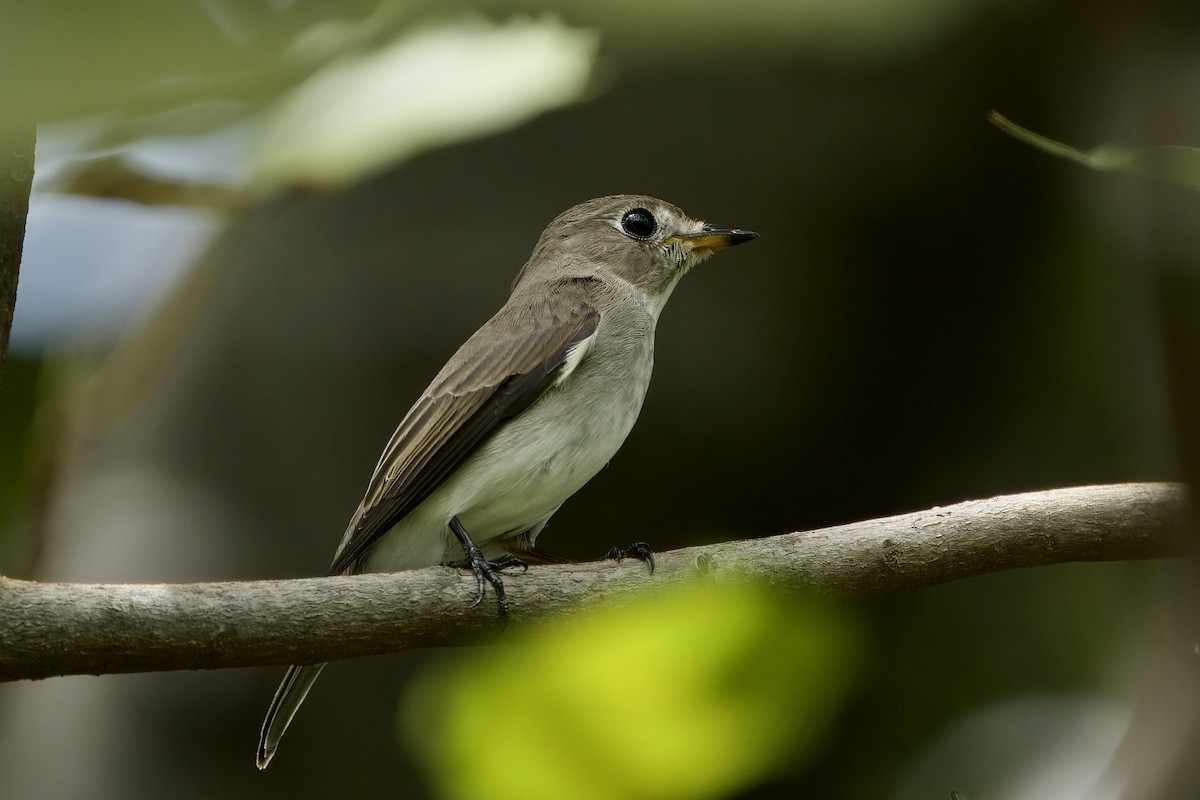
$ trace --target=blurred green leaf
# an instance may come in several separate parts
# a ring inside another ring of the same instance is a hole
[[[646,597],[636,606],[594,608],[581,616],[544,624],[509,645],[458,655],[418,677],[406,695],[404,720],[408,737],[448,798],[657,798],[661,800],[720,797],[761,781],[811,755],[849,690],[864,648],[854,621],[829,605],[809,605],[757,585],[725,586],[697,584]]]
[[[1108,143],[1085,152],[1042,136],[1017,125],[994,111],[988,113],[988,120],[1013,137],[1047,153],[1102,171],[1115,171],[1161,178],[1200,192],[1200,148],[1181,146],[1160,146],[1141,149],[1132,149]]]
[[[223,99],[82,119],[59,127],[89,143],[92,157],[62,171],[54,190],[95,197],[118,198],[145,204],[200,206],[224,210],[298,187],[334,189],[379,172],[422,151],[505,130],[553,108],[579,100],[587,90],[599,41],[595,32],[571,28],[552,18],[515,18],[500,24],[475,16],[401,23],[393,14],[378,14],[369,21],[330,20],[302,32],[286,51],[295,85],[277,85],[275,95],[258,97],[255,102]],[[209,134],[223,128],[235,140],[228,170],[207,180],[162,174],[132,160],[125,148],[132,139]],[[323,58],[323,67],[310,69]]]
[[[300,184],[330,186],[348,183],[431,146],[449,144],[512,127],[545,110],[580,98],[587,85],[599,40],[594,32],[572,29],[551,18],[537,20],[518,18],[497,25],[476,16],[419,27],[374,51],[346,55],[310,77],[269,109],[253,165],[256,182],[267,188]]]
[[[13,122],[44,121],[101,113],[113,115],[158,111],[201,99],[249,99],[273,93],[320,65],[320,61],[303,61],[288,48],[314,26],[327,24],[330,17],[374,23],[380,0],[352,0],[298,4],[190,2],[161,3],[154,0],[93,1],[48,4],[23,2],[5,4],[0,36],[0,64],[6,77],[0,96],[5,112],[0,128]]]

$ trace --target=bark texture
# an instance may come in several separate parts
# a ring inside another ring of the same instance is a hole
[[[478,608],[470,608],[476,585],[471,575],[445,566],[396,574],[258,582],[142,585],[96,585],[29,582],[0,578],[0,680],[34,679],[67,674],[94,674],[319,662],[420,647],[474,644],[505,629],[490,592]],[[539,566],[503,573],[512,608],[509,626],[580,608],[584,603],[631,603],[649,592],[699,578],[712,581],[764,580],[779,589],[835,597],[862,597],[921,587],[995,571],[1068,562],[1167,558],[1193,553],[1187,492],[1174,484],[1123,484],[1072,488],[1006,496],[806,532],[663,552],[653,575],[638,561]]]

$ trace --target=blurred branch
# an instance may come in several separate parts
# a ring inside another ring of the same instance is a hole
[[[160,585],[96,585],[37,583],[0,578],[0,680],[34,679],[67,674],[95,674],[317,662],[421,647],[475,644],[484,632],[499,633],[504,627],[489,599],[475,609],[469,606],[475,590],[474,577],[455,569],[440,567],[394,574],[261,582]],[[807,532],[660,553],[653,577],[637,562],[540,566],[505,574],[514,625],[579,608],[585,602],[629,603],[645,596],[637,594],[697,579],[719,581],[759,578],[780,589],[834,597],[862,597],[927,586],[984,573],[1067,562],[1166,558],[1192,551],[1188,499],[1183,487],[1172,484],[1126,484],[1063,489],[1007,496]]]
[[[0,143],[0,385],[2,381],[10,331],[15,308],[18,280],[34,166],[36,128],[31,123],[26,130]]]
[[[206,208],[218,211],[230,211],[245,202],[245,192],[232,187],[210,182],[183,181],[152,175],[138,168],[121,156],[107,156],[94,159],[84,164],[61,186],[54,189],[62,193],[85,197],[123,200],[150,206],[163,206],[174,205],[195,208]]]

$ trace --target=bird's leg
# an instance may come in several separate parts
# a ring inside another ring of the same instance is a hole
[[[633,558],[642,561],[648,565],[650,573],[653,574],[655,567],[654,551],[646,542],[639,541],[631,543],[627,548],[620,548],[614,547],[607,552],[604,558],[608,560],[616,560],[619,564],[626,558]]]
[[[485,595],[486,587],[485,581],[491,583],[496,594],[500,616],[508,618],[509,606],[503,582],[495,571],[514,564],[508,563],[495,564],[488,562],[481,550],[475,545],[457,517],[450,519],[449,525],[464,550],[465,558],[462,562],[450,562],[448,566],[472,569],[477,581],[477,596],[471,607],[476,607],[481,603]]]

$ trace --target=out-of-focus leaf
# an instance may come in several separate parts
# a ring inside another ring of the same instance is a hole
[[[646,597],[633,606],[596,608],[581,616],[545,624],[508,646],[460,654],[416,679],[406,697],[405,720],[408,737],[428,765],[446,796],[457,798],[654,798],[661,800],[720,797],[766,779],[809,756],[848,692],[863,650],[858,627],[835,608],[784,598],[762,586],[697,584]]]
[[[99,113],[116,114],[159,111],[202,99],[250,99],[272,94],[300,79],[322,63],[299,59],[293,45],[314,26],[325,25],[336,15],[348,25],[357,20],[374,26],[381,5],[397,5],[393,0],[347,0],[283,5],[265,2],[219,3],[96,0],[52,4],[29,2],[5,3],[0,28],[0,69],[6,77],[0,92],[4,113],[0,128],[14,122],[49,121]]]
[[[223,210],[297,187],[335,188],[378,172],[423,150],[510,128],[548,109],[580,99],[588,84],[598,41],[594,33],[566,27],[554,19],[518,18],[502,25],[471,17],[425,24],[410,31],[385,37],[366,35],[381,30],[361,22],[347,29],[332,22],[314,27],[296,48],[310,54],[297,59],[308,62],[342,43],[351,48],[259,111],[231,102],[194,103],[180,108],[137,116],[109,115],[57,126],[54,131],[92,154],[89,160],[60,168],[58,178],[42,179],[54,191],[86,196],[121,199],[148,205],[178,205]],[[150,142],[175,146],[153,164],[146,162]],[[226,158],[219,169],[213,159],[179,158],[190,142],[192,151]],[[131,148],[125,137],[151,137]]]
[[[1015,138],[1052,155],[1070,160],[1100,171],[1115,171],[1161,178],[1200,192],[1200,148],[1181,146],[1161,146],[1139,149],[1133,149],[1111,144],[1102,145],[1085,152],[1042,136],[1017,125],[994,111],[988,113],[988,120]]]
[[[1114,755],[1130,731],[1131,709],[1109,698],[1076,694],[1023,694],[1005,697],[968,711],[921,746],[889,800],[924,800],[942,796],[947,787],[959,787],[961,799],[982,798],[1001,800],[1112,798],[1122,796],[1118,788],[1130,779]]]
[[[448,144],[509,128],[544,110],[578,99],[586,88],[598,42],[595,33],[569,28],[553,19],[515,19],[499,26],[476,17],[418,29],[379,49],[340,58],[297,87],[270,110],[253,165],[256,184],[265,189],[295,185],[335,186],[353,181],[429,146]]]

